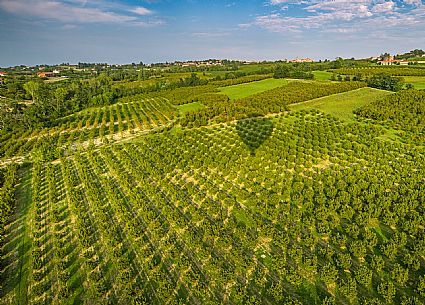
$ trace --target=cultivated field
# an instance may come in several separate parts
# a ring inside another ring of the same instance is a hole
[[[238,99],[262,92],[279,87],[286,85],[288,81],[284,79],[267,79],[251,83],[237,85],[220,88],[219,89],[222,93],[226,94],[231,100]]]
[[[113,105],[93,107],[56,120],[55,125],[28,132],[21,129],[2,136],[1,148],[7,157],[25,156],[23,165],[11,163],[1,171],[0,201],[5,208],[16,202],[14,212],[2,209],[2,243],[1,304],[381,304],[423,304],[425,300],[425,247],[424,230],[425,166],[424,93],[415,89],[396,93],[370,88],[359,82],[288,81],[268,79],[220,89],[199,87],[199,95],[189,95],[190,87],[158,94],[154,97],[135,95],[123,98]],[[52,155],[42,149],[45,141],[51,141],[59,150]],[[233,100],[223,100],[223,92]]]

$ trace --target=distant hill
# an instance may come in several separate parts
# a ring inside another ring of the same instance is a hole
[[[424,51],[421,49],[416,49],[409,52],[395,56],[395,59],[408,59],[412,58],[423,57],[425,55],[425,51]]]

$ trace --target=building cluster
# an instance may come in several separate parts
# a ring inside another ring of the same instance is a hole
[[[390,55],[385,57],[384,57],[380,60],[378,62],[379,65],[394,65],[407,66],[409,63],[409,61],[403,59],[401,60],[394,59],[394,56]]]
[[[176,61],[174,64],[174,65],[184,67],[191,67],[210,66],[219,66],[223,65],[222,61],[220,60],[205,60],[203,61],[184,61],[186,62]]]
[[[41,78],[51,77],[55,77],[59,75],[60,73],[60,71],[55,69],[51,72],[39,72],[38,71],[37,76]]]
[[[288,62],[295,63],[309,63],[313,62],[313,60],[309,58],[298,58],[291,60]]]

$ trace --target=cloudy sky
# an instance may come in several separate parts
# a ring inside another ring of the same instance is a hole
[[[129,63],[142,61],[146,63],[194,59],[221,58],[255,60],[268,60],[298,57],[310,57],[316,59],[333,59],[338,56],[347,57],[367,57],[386,52],[397,53],[425,47],[425,2],[420,0],[399,0],[395,1],[377,0],[249,0],[242,1],[220,0],[27,0],[0,0],[0,66],[87,62]]]

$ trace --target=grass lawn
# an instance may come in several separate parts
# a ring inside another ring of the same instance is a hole
[[[271,78],[269,79],[242,84],[231,86],[219,88],[220,91],[225,94],[231,99],[238,99],[269,90],[285,85],[289,82],[284,79],[275,79]]]
[[[360,88],[360,89],[338,94],[331,95],[326,97],[319,98],[308,101],[295,104],[289,106],[291,110],[314,109],[318,109],[322,111],[333,115],[341,119],[350,121],[354,119],[353,110],[370,103],[391,93],[392,92],[371,88]]]
[[[183,114],[190,111],[196,111],[205,107],[202,103],[198,102],[194,102],[186,104],[177,106],[178,109],[181,114]]]
[[[331,77],[333,73],[325,71],[314,71],[312,72],[316,80],[330,80]]]
[[[423,76],[404,76],[403,78],[406,84],[409,83],[413,84],[415,89],[425,89],[425,77]]]

